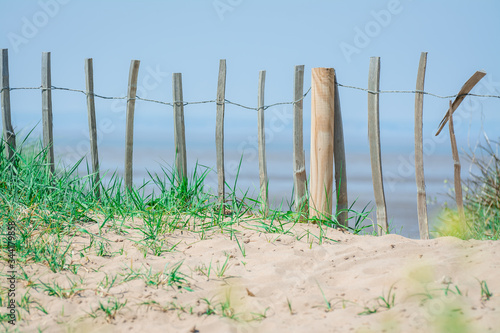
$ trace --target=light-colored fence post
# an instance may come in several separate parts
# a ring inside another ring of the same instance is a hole
[[[97,136],[96,121],[95,108],[94,93],[93,70],[93,62],[92,58],[86,58],[85,61],[86,92],[87,99],[88,119],[89,129],[90,147],[92,166],[92,172],[94,175],[94,183],[93,183],[95,194],[98,199],[100,198],[100,184],[99,162],[98,155]]]
[[[388,232],[387,212],[384,190],[382,169],[381,156],[380,136],[379,115],[379,95],[380,69],[380,57],[371,57],[370,61],[368,85],[368,109],[368,136],[370,149],[372,176],[375,200],[377,208],[376,212],[377,218],[377,226],[378,234],[380,235]]]
[[[420,239],[429,239],[429,234],[427,208],[424,169],[423,142],[423,102],[424,94],[417,91],[424,91],[424,86],[427,58],[427,52],[422,52],[420,59],[417,77],[415,99],[415,162],[416,181],[417,189],[417,204]]]
[[[12,124],[11,119],[10,91],[9,79],[8,56],[8,49],[1,49],[0,60],[0,73],[1,77],[0,82],[1,96],[0,94],[3,129],[3,139],[6,145],[5,148],[5,154],[10,161],[14,156],[16,148],[16,138]]]
[[[311,218],[330,219],[332,212],[333,177],[334,137],[334,130],[335,80],[335,72],[333,68],[312,68],[311,99],[311,149],[310,154],[311,158],[310,163],[310,191],[309,214]]]
[[[182,73],[173,73],[173,91],[174,111],[173,109],[174,117],[174,132],[175,154],[175,163],[178,185],[187,180],[187,165],[186,148],[185,133],[184,112],[184,108],[182,84]]]
[[[265,141],[264,102],[265,80],[266,71],[262,70],[259,74],[258,95],[258,146],[259,166],[260,188],[260,195],[262,202],[262,211],[264,216],[267,216],[269,209],[268,186],[268,181],[266,160],[265,145]]]
[[[129,71],[129,77],[127,93],[126,122],[126,141],[125,164],[125,184],[127,189],[130,190],[132,189],[133,177],[133,145],[134,123],[135,102],[136,100],[137,84],[140,61],[138,60],[132,60]]]
[[[345,151],[343,128],[340,100],[338,89],[337,78],[335,73],[335,78],[334,125],[334,151],[335,173],[336,191],[337,195],[336,216],[338,223],[344,227],[348,227],[348,204],[347,181],[347,175]]]
[[[219,71],[217,91],[217,102],[216,125],[216,154],[217,164],[218,186],[218,195],[219,201],[222,205],[225,200],[225,181],[224,158],[224,123],[225,101],[226,73],[226,60],[221,58],[219,66]]]
[[[47,161],[50,173],[53,174],[55,169],[54,162],[53,132],[52,98],[51,91],[51,52],[42,52],[42,85],[41,83],[42,90],[42,113],[43,135],[43,141],[44,149],[47,149]]]
[[[294,116],[293,123],[294,136],[293,143],[293,161],[295,197],[295,211],[299,214],[301,222],[307,219],[308,212],[307,195],[307,178],[305,164],[305,154],[303,144],[303,100],[304,70],[304,65],[295,66],[294,89],[294,99],[295,103],[293,105]]]

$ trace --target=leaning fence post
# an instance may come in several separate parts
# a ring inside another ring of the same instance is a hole
[[[224,203],[225,191],[225,182],[224,159],[224,123],[225,101],[226,72],[226,62],[225,58],[220,60],[217,93],[217,102],[216,125],[216,154],[217,164],[218,186],[218,195],[220,203]]]
[[[130,65],[128,86],[127,95],[126,122],[126,142],[125,165],[125,184],[128,190],[132,190],[133,174],[133,140],[134,118],[135,104],[137,88],[137,84],[140,61],[138,60],[132,60]]]
[[[262,202],[262,210],[265,217],[268,214],[269,210],[268,183],[267,168],[266,164],[265,143],[264,105],[265,77],[266,71],[262,70],[259,74],[258,97],[258,147],[259,165],[260,187],[260,194]]]
[[[450,137],[452,152],[454,163],[454,184],[456,200],[457,208],[460,220],[461,227],[463,232],[467,231],[467,226],[464,211],[463,198],[461,180],[461,167],[454,130],[453,121],[453,113],[455,110],[450,99],[449,103],[448,120]]]
[[[342,115],[341,112],[340,99],[338,89],[337,77],[335,73],[335,90],[334,113],[334,151],[335,173],[335,178],[337,198],[336,217],[339,224],[345,227],[348,227],[348,204],[347,181],[347,177],[346,162],[344,140]]]
[[[375,199],[377,208],[376,212],[377,218],[377,226],[378,234],[387,233],[388,231],[387,213],[383,182],[380,139],[379,112],[379,93],[380,71],[380,57],[371,57],[370,61],[368,87],[368,133],[371,161],[372,177]]]
[[[94,184],[93,184],[96,197],[99,199],[100,197],[100,188],[99,184],[100,180],[99,167],[98,151],[97,140],[96,117],[95,112],[94,89],[93,74],[93,62],[92,58],[86,58],[85,61],[86,92],[87,98],[88,120],[89,128],[90,148],[91,152],[92,168],[92,172],[94,175]]]
[[[305,154],[303,146],[303,103],[304,65],[295,66],[294,93],[294,102],[293,106],[294,114],[293,127],[294,131],[293,148],[293,160],[295,199],[295,210],[299,215],[301,221],[307,219],[307,213],[308,209],[307,200],[307,178],[305,164]]]
[[[423,146],[423,102],[424,94],[418,91],[424,91],[424,86],[427,57],[427,52],[422,52],[420,59],[417,77],[415,100],[415,162],[416,181],[417,189],[417,200],[418,218],[420,235],[420,239],[429,239],[429,234],[427,210],[424,169]]]
[[[335,76],[335,72],[333,68],[312,68],[311,97],[311,140],[310,163],[310,191],[309,214],[311,218],[330,219],[332,212],[332,201],[333,179],[334,134]]]
[[[461,169],[458,152],[456,145],[456,140],[454,132],[452,115],[467,95],[480,80],[487,74],[482,70],[480,71],[476,71],[464,84],[461,88],[454,101],[449,103],[449,108],[440,123],[436,136],[439,134],[449,120],[449,125],[450,137],[454,162],[454,177],[457,208],[461,222],[461,226],[465,232],[467,227],[464,212],[461,182],[460,175]]]
[[[9,78],[8,57],[8,49],[1,49],[0,69],[0,73],[1,77],[0,82],[1,96],[0,94],[2,115],[3,129],[3,139],[6,145],[5,150],[6,157],[10,160],[14,157],[14,153],[16,149],[16,139],[14,131],[11,120],[10,92]]]
[[[174,115],[174,132],[175,154],[175,163],[177,180],[179,184],[187,180],[187,167],[186,146],[185,135],[184,112],[184,107],[182,85],[182,73],[173,73],[173,89],[174,107],[173,111]]]
[[[52,110],[51,79],[51,52],[42,52],[42,85],[41,83],[42,90],[42,112],[43,134],[43,141],[44,149],[47,149],[47,161],[50,173],[54,174],[54,158],[53,135],[53,121]]]

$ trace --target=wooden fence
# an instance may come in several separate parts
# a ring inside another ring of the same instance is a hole
[[[304,65],[295,66],[293,105],[293,174],[295,193],[295,210],[300,214],[301,220],[331,219],[333,207],[333,179],[335,178],[336,205],[334,217],[342,227],[348,225],[347,168],[346,164],[340,100],[336,75],[334,68],[313,68],[311,75],[311,148],[309,192],[307,181],[305,155],[303,144],[303,107],[304,91]],[[377,227],[379,234],[387,233],[388,227],[382,168],[382,158],[380,142],[379,107],[380,57],[371,57],[370,62],[367,90],[368,106],[368,132],[374,194],[376,203]],[[429,239],[424,175],[422,125],[424,87],[427,53],[423,52],[418,66],[415,96],[415,160],[419,232],[421,239]],[[177,182],[186,181],[187,168],[183,93],[181,73],[173,73],[173,103],[163,103],[173,105],[175,154],[175,174]],[[226,60],[220,60],[216,100],[216,115],[215,134],[219,200],[223,204],[225,196],[224,146],[224,117],[225,105],[230,102],[225,98],[226,76]],[[56,89],[51,82],[51,52],[43,52],[42,57],[42,77],[41,81],[42,103],[43,143],[48,149],[48,161],[50,172],[54,172],[54,158],[52,124],[52,90]],[[268,180],[265,147],[265,110],[271,106],[264,105],[265,71],[260,71],[257,94],[258,98],[257,117],[261,211],[264,216],[269,212]],[[132,189],[134,116],[135,103],[140,97],[136,95],[140,60],[131,60],[127,92],[126,121],[125,186]],[[11,120],[10,87],[9,83],[8,50],[2,48],[0,63],[1,104],[3,128],[3,139],[6,144],[6,157],[13,158],[16,147],[15,135]],[[92,172],[96,185],[100,180],[95,106],[94,99],[93,68],[92,59],[85,59],[86,91],[87,102]],[[455,185],[459,210],[464,215],[461,205],[460,168],[453,130],[452,114],[471,90],[486,73],[479,70],[466,82],[445,114],[437,136],[448,120],[455,164]],[[95,186],[96,196],[100,196],[99,187]]]

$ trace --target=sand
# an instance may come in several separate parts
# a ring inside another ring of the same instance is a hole
[[[216,228],[207,233],[179,231],[165,235],[165,248],[175,246],[174,250],[156,256],[136,242],[143,238],[137,228],[104,228],[103,238],[95,237],[90,251],[80,251],[90,245],[90,234],[80,233],[74,239],[67,258],[74,268],[54,273],[45,265],[38,263],[23,264],[22,268],[30,279],[17,281],[16,291],[19,299],[28,292],[32,305],[29,313],[21,309],[21,320],[12,328],[24,332],[34,332],[40,329],[45,332],[269,332],[500,332],[500,241],[464,241],[449,237],[423,241],[409,239],[396,235],[378,237],[353,235],[345,231],[329,230],[319,245],[317,225],[295,225],[287,234],[263,233],[254,220],[233,228],[233,234]],[[73,290],[52,295],[41,283],[69,288],[73,284]],[[81,227],[94,235],[98,233],[98,224],[88,223]],[[488,299],[486,292],[481,293],[481,280],[493,295]],[[141,220],[125,221],[125,226],[141,226]],[[105,249],[106,253],[97,256],[98,249]],[[2,262],[3,275],[8,270]],[[108,312],[98,309],[101,303]],[[116,304],[119,310],[110,309]]]

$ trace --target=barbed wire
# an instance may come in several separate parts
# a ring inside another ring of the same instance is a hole
[[[475,93],[459,94],[444,96],[420,90],[385,90],[375,91],[359,87],[337,83],[339,87],[363,91],[374,94],[395,93],[411,94],[420,93],[442,99],[448,99],[455,98],[459,96],[468,96],[488,98],[496,98],[500,99],[500,95],[474,94]],[[209,100],[189,102],[185,101],[172,102],[166,102],[158,100],[149,99],[138,96],[134,98],[130,99],[126,96],[122,97],[109,96],[105,96],[94,93],[92,93],[93,96],[98,98],[110,100],[140,100],[158,104],[167,105],[173,107],[177,104],[182,104],[184,106],[188,105],[212,103],[220,103],[216,100]],[[255,107],[251,107],[225,99],[224,98],[224,103],[234,105],[245,109],[257,111],[261,109],[265,110],[272,107],[280,105],[293,105],[305,99],[311,90],[311,86],[303,95],[301,98],[290,102],[280,102],[262,106],[261,108]],[[14,90],[58,90],[82,93],[86,96],[90,95],[87,91],[62,87],[51,86],[51,88],[44,88],[40,86],[38,87],[25,87],[3,88],[0,89],[0,94],[5,90],[13,91]]]
[[[86,91],[75,89],[60,87],[51,86],[51,90],[61,90],[65,91],[78,92],[82,93],[87,96],[88,94]],[[108,100],[115,99],[127,99],[127,97],[116,97],[104,96],[93,93],[92,95],[95,97],[97,97],[103,99],[110,99]],[[42,90],[47,90],[47,88],[38,87]]]
[[[364,91],[375,94],[380,93],[420,93],[443,99],[448,99],[455,98],[461,96],[472,96],[476,97],[495,98],[499,98],[500,100],[500,95],[475,94],[473,93],[449,95],[447,96],[443,96],[428,92],[420,90],[385,90],[375,91],[363,88],[347,85],[345,85],[338,83],[338,86],[346,88],[359,90]]]
[[[176,104],[182,103],[183,106],[190,105],[199,104],[214,103],[218,103],[217,100],[193,101],[195,102],[180,101],[172,103],[156,100],[151,99],[143,98],[137,95],[135,98],[129,99],[141,100],[149,102],[171,106],[172,107]],[[300,99],[290,102],[281,102],[275,103],[261,107],[264,110],[279,105],[291,104],[295,104],[303,100],[307,96],[311,89],[310,87]],[[40,86],[38,87],[27,87],[5,88],[0,89],[0,93],[6,90],[12,91],[13,90],[48,90],[48,88],[44,88]],[[90,94],[83,90],[52,86],[49,90],[59,90],[75,92],[81,93],[86,96]],[[258,111],[260,109],[257,107],[251,107],[225,99],[224,102],[230,104],[246,109]],[[93,93],[91,94],[94,96],[103,99],[116,99],[129,100],[128,97],[127,96],[121,97],[105,96]]]

